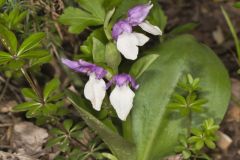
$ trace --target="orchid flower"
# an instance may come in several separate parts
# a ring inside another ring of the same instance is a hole
[[[115,39],[117,43],[117,48],[125,58],[132,60],[134,60],[137,58],[139,50],[138,46],[143,46],[149,39],[148,37],[141,33],[139,33],[133,32],[133,27],[135,26],[139,26],[145,31],[151,34],[156,35],[162,35],[162,33],[160,29],[156,26],[154,26],[147,21],[145,21],[146,18],[150,11],[153,6],[153,4],[149,3],[148,4],[140,5],[136,6],[128,11],[128,15],[127,19],[123,20],[119,20],[113,27],[112,31],[112,35],[113,39]]]
[[[112,84],[116,84],[115,88],[113,90],[110,95],[110,102],[115,110],[118,116],[121,120],[125,121],[130,111],[133,106],[133,101],[135,94],[131,89],[129,85],[130,84],[133,89],[136,90],[139,86],[131,76],[127,74],[118,74],[113,77],[111,81],[107,84],[107,88],[111,86]]]
[[[151,24],[147,21],[145,20],[148,15],[150,11],[153,6],[153,3],[152,5],[150,1],[148,4],[140,5],[134,7],[128,11],[128,16],[127,20],[130,25],[134,26],[138,26],[142,28],[145,31],[153,35],[162,35],[162,32],[159,27],[155,26]]]
[[[62,63],[66,65],[68,67],[78,72],[86,74],[89,76],[89,79],[84,88],[84,95],[86,98],[86,99],[90,100],[92,105],[95,110],[99,111],[101,108],[102,103],[106,93],[106,84],[103,78],[107,73],[107,71],[103,69],[103,68],[91,63],[81,60],[77,61],[73,61],[66,59],[62,59]]]

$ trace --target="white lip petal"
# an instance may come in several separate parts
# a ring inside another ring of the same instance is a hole
[[[101,109],[101,106],[106,93],[106,84],[104,80],[102,79],[96,79],[95,75],[93,74],[89,76],[89,80],[86,84],[84,88],[84,95],[86,98],[86,99],[90,100],[94,109],[98,111]]]
[[[120,35],[117,40],[117,48],[126,59],[135,60],[137,58],[139,49],[138,50],[137,43],[138,45],[138,40],[134,34],[130,33],[124,33]]]
[[[138,25],[145,31],[153,35],[162,35],[162,32],[160,28],[151,24],[147,21],[143,22]]]
[[[126,59],[135,60],[137,58],[139,49],[138,46],[141,46],[145,44],[149,39],[148,37],[140,33],[124,33],[120,35],[117,40],[117,48]]]
[[[112,105],[116,111],[119,118],[123,121],[125,121],[133,105],[133,101],[135,94],[129,87],[130,86],[123,85],[125,86],[118,87],[120,86],[116,86],[113,90],[110,95],[110,101]]]
[[[138,42],[137,46],[142,46],[147,42],[149,41],[149,37],[145,36],[144,34],[140,33],[133,32],[132,34],[135,35],[136,39],[137,37]]]

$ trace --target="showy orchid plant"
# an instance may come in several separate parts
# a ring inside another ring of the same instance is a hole
[[[179,33],[177,27],[173,33],[164,34],[160,41],[149,43],[150,38],[162,36],[166,20],[164,14],[156,1],[150,2],[145,1],[139,5],[136,1],[111,2],[102,3],[96,0],[97,7],[93,9],[89,6],[85,0],[79,0],[80,5],[91,14],[91,19],[84,24],[69,20],[73,12],[80,15],[80,9],[79,11],[68,8],[60,18],[60,22],[70,26],[69,31],[73,33],[78,33],[82,31],[79,25],[83,27],[100,26],[104,26],[93,31],[80,48],[83,54],[78,57],[85,58],[74,61],[66,59],[62,59],[62,63],[75,71],[88,75],[89,79],[84,87],[84,97],[90,101],[94,109],[100,112],[100,115],[113,107],[116,114],[120,120],[116,124],[115,114],[109,111],[105,118],[94,116],[83,109],[79,103],[74,93],[68,92],[68,98],[79,112],[81,116],[89,126],[93,128],[110,148],[115,157],[120,160],[146,160],[162,158],[172,152],[178,143],[178,136],[183,134],[186,139],[190,139],[196,133],[192,133],[192,128],[203,125],[195,122],[193,114],[201,114],[205,104],[209,114],[216,118],[224,115],[227,100],[222,103],[220,107],[215,98],[225,89],[211,86],[216,85],[217,79],[213,82],[208,77],[215,77],[215,69],[221,70],[222,77],[226,77],[225,84],[220,86],[228,86],[229,84],[225,70],[214,55],[209,54],[209,50],[195,42],[191,36],[178,36],[173,34]],[[192,147],[197,143],[202,143],[201,147],[194,148],[183,148],[177,152],[182,153],[184,158],[202,156],[200,151],[204,146],[204,140],[188,143],[188,147]],[[199,84],[199,79],[194,80],[190,75],[187,83],[177,84],[188,71],[195,76],[199,76],[203,80],[202,84]],[[173,98],[173,102],[170,100],[175,91],[175,87],[182,87],[186,92]],[[179,111],[182,118],[171,118],[170,107]],[[207,98],[200,94],[198,85],[203,86],[209,94]],[[144,45],[149,46],[154,49],[144,50]],[[165,41],[167,39],[175,36],[177,38]],[[212,63],[214,60],[216,62],[214,70]],[[207,147],[213,148],[209,141]],[[225,97],[229,97],[229,92],[225,93]],[[182,121],[187,125],[182,128]],[[215,134],[215,129],[208,138]],[[106,14],[104,6],[109,9]],[[93,24],[92,19],[98,20]],[[208,100],[201,99],[202,96]],[[210,120],[212,125],[214,120]],[[119,130],[119,134],[114,132]],[[107,118],[108,122],[104,123]],[[187,93],[188,97],[184,97]],[[204,75],[205,72],[209,73]]]
[[[36,28],[23,27],[23,20],[33,16],[28,16],[25,8],[23,13],[17,8],[12,11],[8,10],[0,15],[0,39],[2,46],[0,46],[0,69],[6,77],[11,76],[22,75],[31,87],[20,90],[26,102],[21,103],[14,108],[15,112],[25,111],[27,118],[35,118],[37,124],[50,126],[52,135],[48,142],[47,147],[58,147],[60,152],[58,159],[69,159],[80,160],[89,158],[103,160],[107,159],[116,160],[150,160],[163,159],[169,155],[178,154],[184,159],[202,159],[207,157],[204,153],[204,148],[215,149],[216,131],[226,111],[230,95],[230,86],[228,74],[224,66],[213,51],[206,46],[198,43],[191,35],[185,34],[190,25],[177,26],[172,30],[165,30],[167,19],[157,0],[150,1],[146,0],[77,0],[80,7],[66,7],[55,23],[56,28],[44,29],[47,33],[40,32],[29,35],[28,31],[43,30],[41,25],[46,23],[34,21]],[[33,74],[38,75],[42,64],[48,63],[53,57],[55,63],[59,62],[60,68],[64,70],[67,76],[61,76],[61,81],[67,77],[67,83],[60,83],[59,78],[54,78],[44,85],[45,81],[38,84]],[[65,34],[78,42],[71,42],[70,52],[65,48],[66,44],[59,45],[59,38],[66,42]],[[83,144],[86,126],[92,129],[91,135],[93,143]],[[68,31],[79,36],[74,36],[63,30],[58,22],[68,26]],[[55,38],[56,34],[49,31],[59,31],[60,37]],[[66,5],[78,5],[74,2],[66,1]],[[77,110],[79,114],[72,114],[72,109]],[[0,7],[4,6],[5,1],[0,1]],[[54,40],[57,47],[51,48]],[[54,52],[53,56],[49,54],[48,49]],[[83,78],[80,74],[85,75],[88,79]],[[47,34],[46,41],[42,41]],[[71,85],[69,89],[64,88]]]
[[[204,126],[203,124],[195,121],[197,116],[192,114],[208,114],[215,118],[204,122],[211,122],[212,126],[215,120],[222,119],[227,105],[229,94],[228,89],[216,87],[217,84],[224,83],[222,86],[229,87],[229,82],[224,68],[215,55],[212,54],[210,50],[199,44],[189,35],[178,36],[177,28],[171,33],[162,35],[166,24],[166,17],[156,1],[148,2],[145,0],[139,0],[143,3],[125,0],[121,2],[105,0],[104,4],[96,0],[94,10],[86,0],[79,0],[81,7],[86,10],[89,15],[89,21],[80,16],[84,10],[68,7],[60,18],[60,22],[69,26],[69,31],[73,33],[79,33],[86,27],[96,26],[100,27],[94,30],[80,48],[82,55],[76,56],[81,58],[74,61],[66,59],[62,59],[62,63],[74,71],[88,75],[89,79],[84,86],[84,97],[90,101],[94,109],[99,111],[99,115],[106,113],[104,117],[92,113],[85,110],[81,105],[75,93],[68,91],[68,99],[76,108],[85,122],[98,134],[109,147],[116,159],[123,160],[141,160],[160,159],[167,155],[172,154],[176,145],[179,144],[179,135],[184,135],[186,141],[193,138],[195,134],[192,130],[196,127]],[[205,143],[203,138],[197,141],[183,143],[192,148],[182,148],[177,152],[183,154],[183,158],[202,156],[201,151]],[[188,75],[188,82],[179,84],[182,79],[184,79],[186,72],[202,78],[202,83]],[[183,118],[174,118],[173,111],[168,108],[178,110]],[[221,70],[221,77],[227,78],[223,81],[219,82],[215,70]],[[175,88],[182,87],[185,91],[175,97]],[[74,13],[83,21],[78,23],[71,19]],[[203,86],[208,95],[203,94],[198,91]],[[154,37],[159,39],[158,42],[150,42],[149,40]],[[202,143],[201,147],[194,148],[194,144]],[[207,142],[207,147],[213,148],[213,140],[211,144]],[[211,139],[215,132],[215,129],[207,138]],[[114,114],[110,109],[114,108]],[[140,47],[145,45],[150,47]],[[206,113],[202,112],[206,108]],[[224,99],[222,93],[225,93]],[[118,118],[116,120],[115,112]],[[203,130],[200,132],[209,132]],[[152,48],[147,50],[144,48]],[[204,96],[204,100],[200,98]]]
[[[107,72],[103,68],[91,63],[83,61],[84,60],[73,61],[66,59],[62,59],[62,63],[69,67],[77,72],[83,73],[89,75],[89,80],[86,84],[84,88],[84,94],[86,99],[90,100],[92,105],[95,110],[99,111],[106,93],[106,89],[110,87],[112,84],[116,84],[116,86],[111,93],[109,99],[118,116],[121,120],[125,121],[133,105],[133,101],[135,94],[130,88],[129,83],[135,91],[139,86],[131,75],[127,74],[122,74],[114,75],[109,82],[107,88],[105,82],[103,79]],[[137,59],[137,56],[139,51],[138,47],[143,45],[150,39],[142,33],[133,32],[133,27],[139,26],[145,31],[154,35],[159,35],[163,34],[159,27],[154,26],[145,20],[153,6],[150,1],[148,4],[138,5],[132,8],[128,12],[128,16],[125,20],[120,20],[113,26],[112,31],[112,38],[116,40],[117,48],[122,55],[127,59],[133,60]]]

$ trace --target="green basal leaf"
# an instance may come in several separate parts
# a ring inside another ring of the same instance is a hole
[[[204,114],[208,117],[212,117],[218,123],[222,120],[227,108],[230,97],[230,83],[227,71],[224,66],[211,49],[197,42],[192,36],[187,35],[183,35],[167,41],[146,52],[145,54],[154,54],[158,53],[160,55],[144,73],[139,77],[138,81],[140,85],[135,97],[132,113],[132,117],[133,135],[134,141],[137,147],[137,160],[141,160],[160,159],[175,152],[174,151],[174,147],[178,144],[178,134],[186,134],[186,127],[187,123],[184,118],[178,117],[170,110],[167,107],[174,92],[180,80],[189,72],[194,77],[198,77],[201,79],[199,85],[203,91],[200,96],[207,100]],[[196,115],[200,113],[194,113],[193,118],[193,127],[197,127],[203,120]]]
[[[59,86],[60,85],[60,81],[56,78],[52,80],[46,84],[43,91],[44,99],[45,100],[47,100],[49,96],[51,96],[52,93],[56,91],[56,90]]]
[[[12,56],[8,53],[1,51],[0,52],[0,65],[3,64],[4,64],[10,61],[11,59],[12,61]]]
[[[17,47],[18,44],[17,39],[14,33],[8,30],[7,28],[0,24],[0,40],[6,49],[13,55],[17,54],[16,53]]]
[[[79,96],[72,92],[68,91],[67,93],[68,97],[68,100],[72,103],[79,113],[81,117],[87,124],[90,127],[95,131],[98,133],[98,134],[108,146],[114,155],[120,160],[134,160],[136,159],[135,154],[135,148],[133,144],[125,140],[119,135],[100,121],[84,109],[82,108],[81,103],[81,99],[79,99]]]
[[[92,51],[93,57],[93,61],[96,63],[104,63],[105,61],[105,46],[101,41],[94,37],[93,38],[93,47]]]
[[[137,79],[141,76],[148,67],[160,56],[157,54],[150,54],[152,55],[147,55],[137,60],[132,66],[130,70],[130,75],[131,75]]]
[[[115,44],[113,42],[109,42],[106,46],[105,55],[105,60],[108,66],[115,70],[116,73],[117,71],[117,69],[119,65],[121,62],[121,56],[117,49]]]
[[[41,32],[37,32],[39,33],[35,33],[31,35],[26,39],[25,39],[21,45],[18,50],[18,54],[17,52],[18,55],[24,54],[23,53],[28,51],[38,46],[41,40],[45,37],[45,33]]]

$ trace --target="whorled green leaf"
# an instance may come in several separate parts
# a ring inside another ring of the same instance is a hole
[[[60,83],[59,79],[56,78],[52,80],[46,84],[43,91],[44,99],[45,100],[47,100],[50,95],[54,92],[55,92],[58,87],[59,87]]]
[[[23,41],[23,42],[20,46],[18,50],[18,55],[22,55],[21,54],[30,50],[38,46],[41,40],[45,37],[45,33],[41,32],[37,32],[39,33],[35,33],[31,35]]]
[[[132,66],[130,70],[130,75],[131,75],[137,79],[141,76],[148,67],[160,56],[157,54],[150,54],[152,55],[147,55],[141,58],[135,62]]]
[[[12,56],[8,53],[1,51],[0,52],[0,65],[8,62],[12,59]]]
[[[21,92],[25,98],[29,98],[34,100],[38,100],[39,98],[35,92],[30,88],[23,88],[21,91]]]
[[[142,75],[138,80],[140,85],[139,89],[136,93],[132,114],[133,136],[137,149],[137,160],[152,160],[159,159],[174,152],[174,148],[178,143],[178,135],[186,133],[187,124],[186,120],[172,113],[167,107],[170,101],[170,97],[174,94],[174,90],[181,78],[189,73],[194,77],[200,77],[200,86],[202,89],[201,97],[207,100],[206,107],[205,116],[214,118],[218,123],[222,120],[228,105],[230,94],[230,83],[227,71],[224,66],[211,49],[197,42],[192,36],[187,35],[183,35],[167,41],[152,49],[145,54],[154,54],[158,53],[160,56]],[[193,126],[198,125],[202,122],[202,117],[197,113],[193,115]]]
[[[73,120],[69,119],[68,119],[64,121],[63,124],[64,128],[68,131],[70,131],[70,130],[73,125]]]
[[[13,111],[17,112],[26,111],[39,107],[41,104],[36,102],[25,102],[23,103],[22,103],[14,107]]]
[[[38,49],[36,50],[32,50],[25,52],[18,57],[25,58],[30,58],[28,59],[35,58],[41,58],[50,54],[49,51],[42,49]]]
[[[81,117],[87,124],[90,127],[95,131],[98,133],[98,134],[108,146],[114,155],[120,160],[135,160],[135,146],[131,143],[122,138],[119,134],[115,132],[111,129],[109,128],[99,120],[96,118],[91,114],[89,112],[82,108],[82,101],[79,97],[79,96],[72,92],[68,91],[67,90],[68,99],[74,106],[77,110],[79,113]]]
[[[9,30],[4,26],[0,24],[0,40],[1,42],[8,51],[13,55],[16,53],[17,47],[18,44],[17,39],[14,33]]]
[[[40,64],[46,63],[50,61],[52,57],[53,56],[49,54],[49,55],[44,56],[40,58],[35,58],[33,62],[32,60],[31,67],[38,65],[42,65]]]

